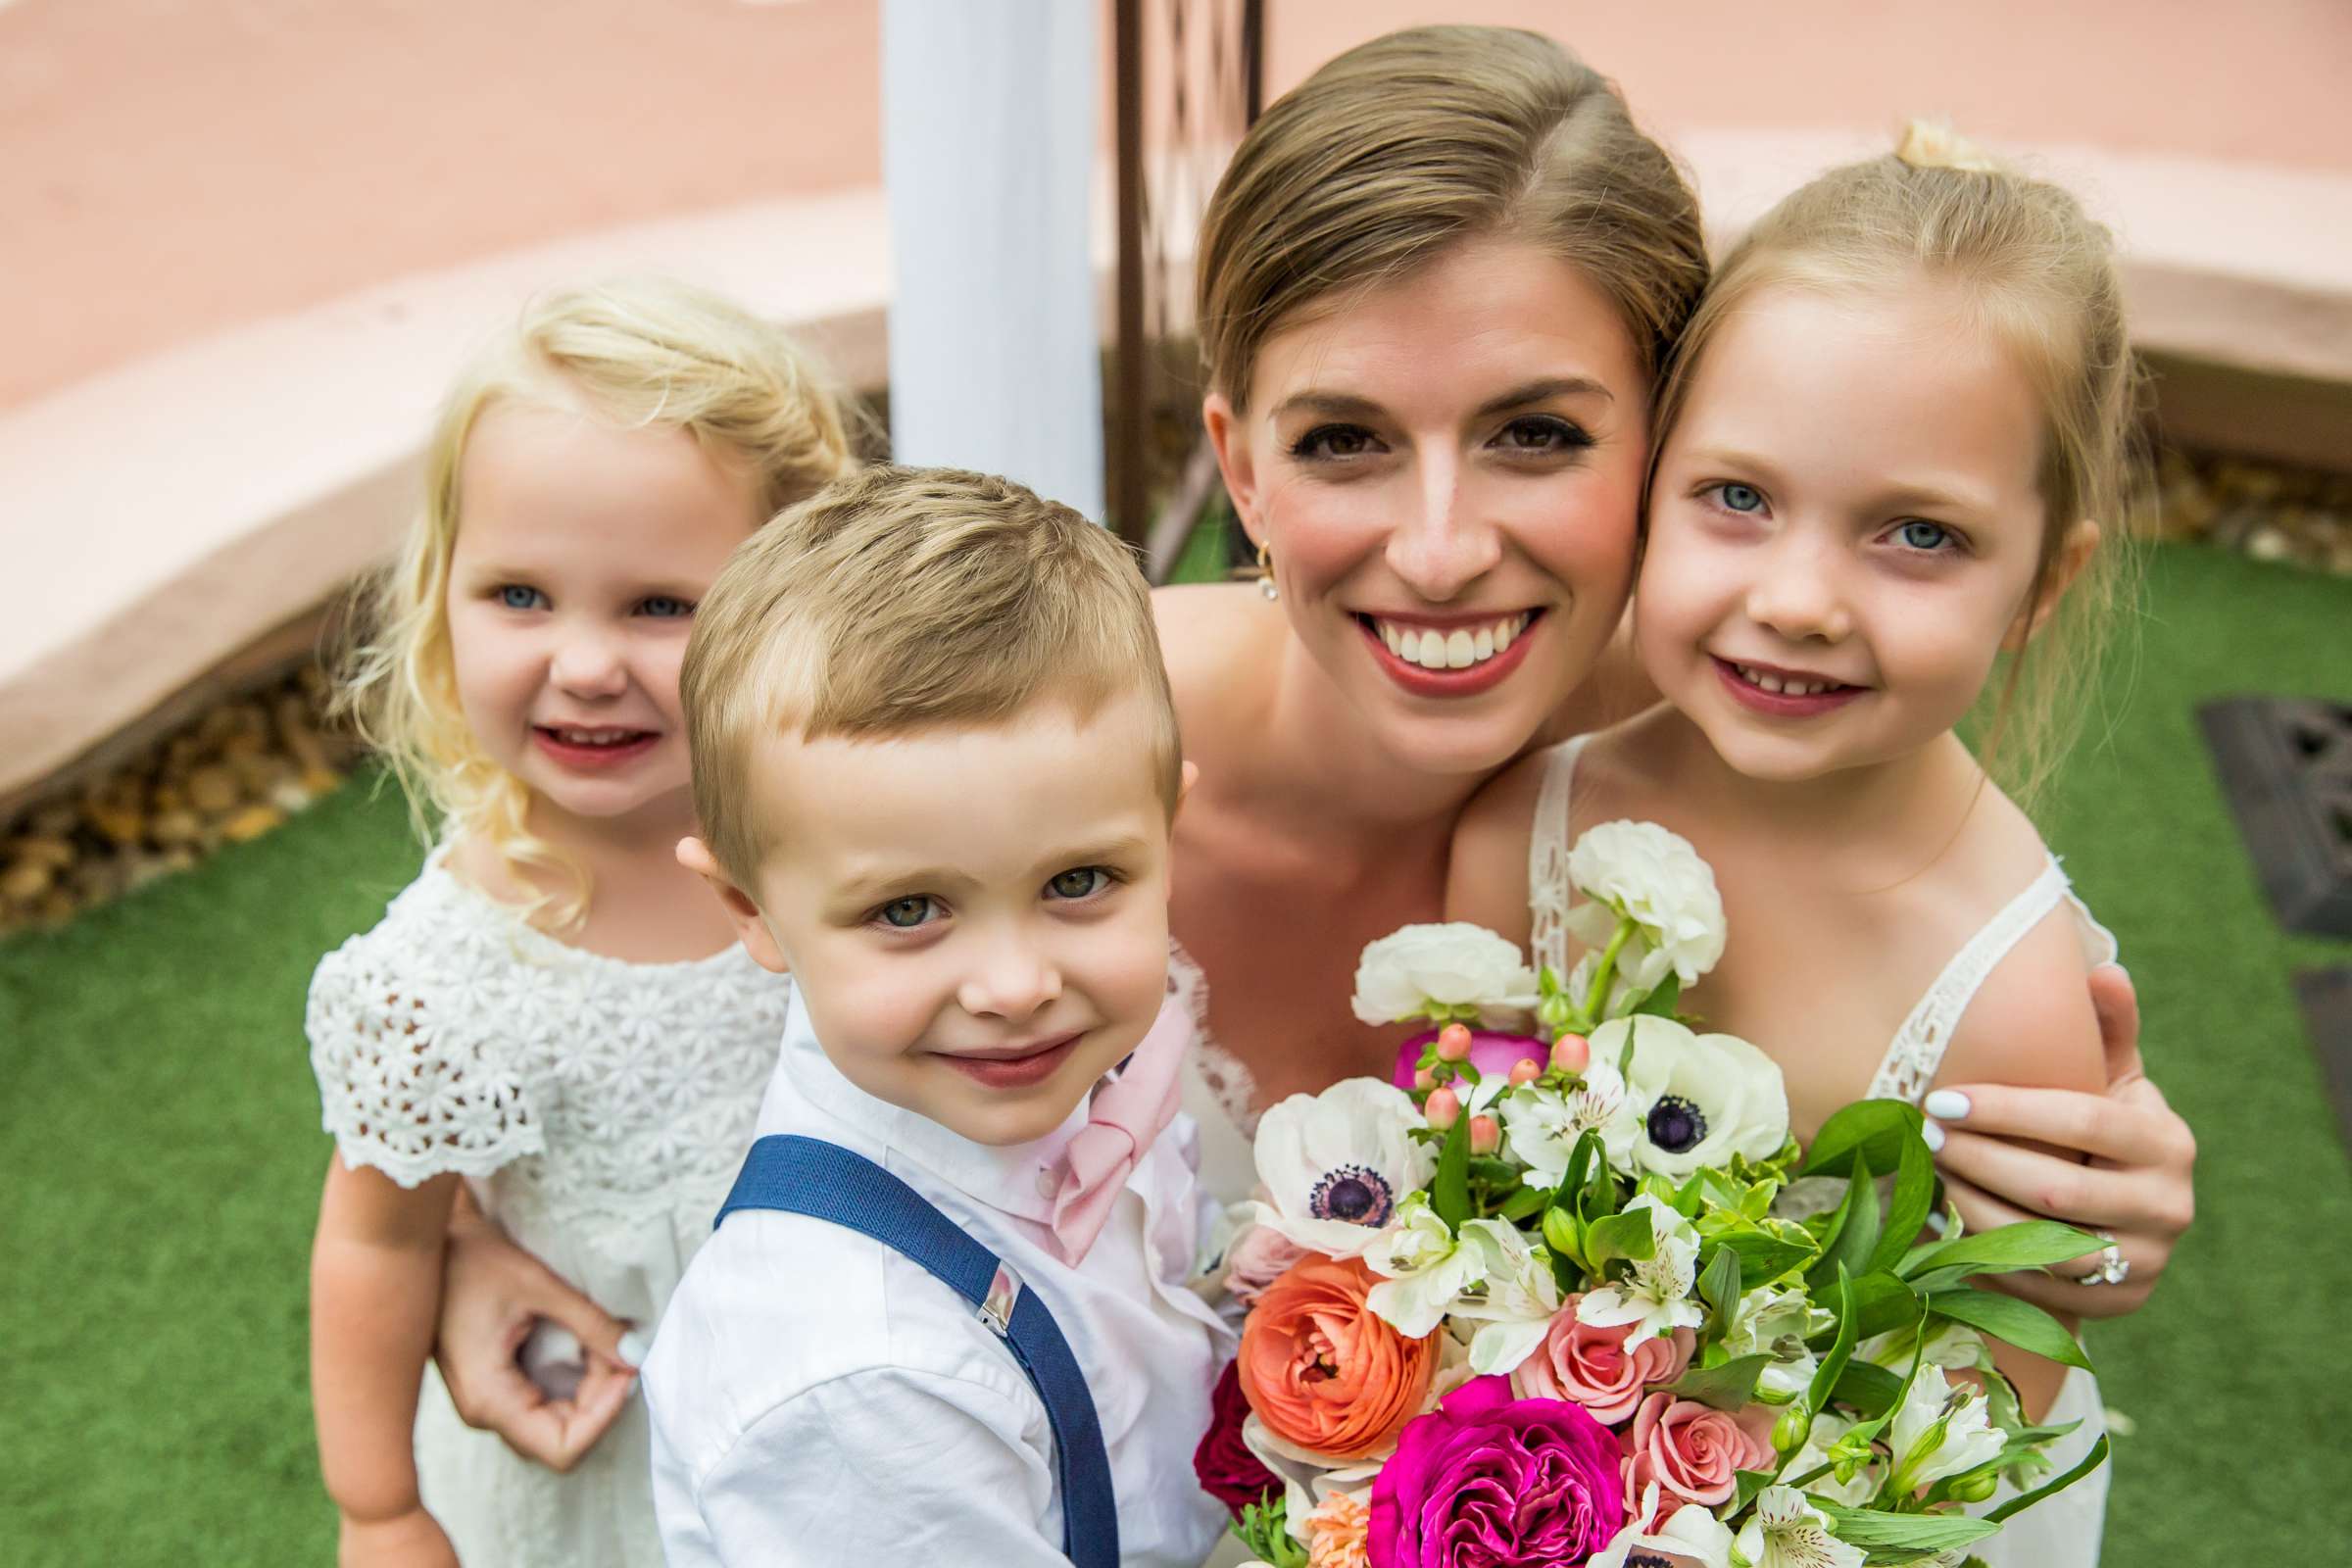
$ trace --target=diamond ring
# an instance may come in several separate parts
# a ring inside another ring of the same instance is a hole
[[[2074,1281],[2081,1285],[2094,1287],[2118,1285],[2126,1281],[2131,1274],[2131,1263],[2124,1256],[2111,1237],[2100,1252],[2098,1265]]]

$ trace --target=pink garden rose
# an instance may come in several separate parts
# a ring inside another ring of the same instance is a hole
[[[1227,1251],[1226,1291],[1236,1299],[1248,1304],[1254,1303],[1263,1290],[1308,1254],[1305,1250],[1268,1226],[1252,1225],[1241,1232]]]
[[[1690,1328],[1677,1328],[1670,1337],[1650,1337],[1628,1353],[1623,1345],[1636,1326],[1630,1323],[1599,1327],[1577,1321],[1578,1297],[1571,1295],[1551,1320],[1542,1344],[1512,1375],[1514,1388],[1524,1397],[1551,1397],[1579,1403],[1603,1424],[1614,1425],[1635,1413],[1646,1386],[1671,1383],[1683,1375],[1694,1348],[1695,1336]]]
[[[1769,1439],[1774,1413],[1769,1407],[1751,1406],[1736,1415],[1661,1392],[1643,1397],[1624,1438],[1626,1455],[1624,1473],[1626,1494],[1639,1496],[1653,1480],[1664,1489],[1663,1502],[1685,1501],[1713,1506],[1735,1495],[1737,1470],[1770,1470],[1774,1457]]]
[[[1369,1534],[1370,1561],[1379,1568],[1515,1568],[1585,1563],[1619,1532],[1627,1516],[1615,1442],[1580,1405],[1549,1399],[1516,1399],[1502,1376],[1483,1376],[1465,1383],[1403,1428],[1393,1454],[1374,1481]]]

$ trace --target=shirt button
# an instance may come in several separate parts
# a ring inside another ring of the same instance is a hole
[[[1056,1173],[1051,1167],[1040,1169],[1036,1178],[1037,1191],[1041,1197],[1051,1198],[1056,1195],[1059,1183]]]

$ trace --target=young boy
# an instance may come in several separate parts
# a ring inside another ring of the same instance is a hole
[[[1221,1510],[1194,1486],[1189,1463],[1231,1335],[1186,1285],[1203,1213],[1181,1137],[1164,1137],[1190,1023],[1166,1002],[1168,858],[1184,764],[1145,584],[1120,543],[1074,514],[997,477],[881,466],[838,482],[753,536],[701,603],[680,682],[703,839],[683,842],[679,858],[718,891],[754,957],[797,983],[781,1055],[737,1194],[669,1302],[642,1379],[653,1421],[655,1500],[669,1564],[1199,1564],[1220,1534]]]

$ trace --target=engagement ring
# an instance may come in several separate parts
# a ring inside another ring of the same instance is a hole
[[[2127,1281],[2131,1271],[2131,1264],[2122,1254],[2118,1246],[2110,1239],[2099,1254],[2100,1260],[2097,1266],[2085,1274],[2077,1277],[2076,1283],[2091,1287],[2116,1285]]]

